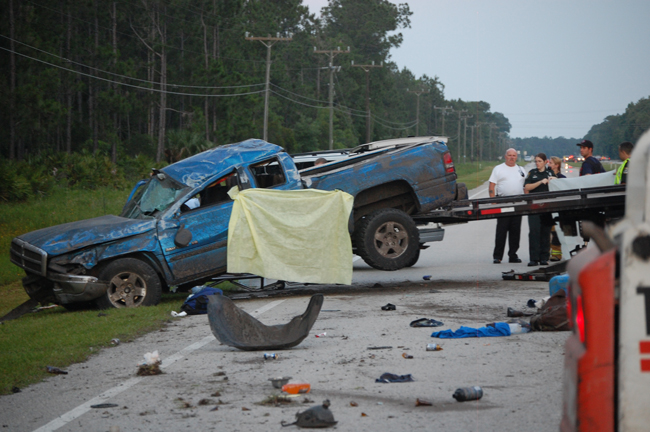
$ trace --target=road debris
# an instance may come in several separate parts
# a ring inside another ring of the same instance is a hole
[[[390,349],[394,348],[391,346],[372,346],[374,347],[369,347],[366,349],[371,350],[377,350]]]
[[[374,381],[380,383],[392,383],[413,382],[414,380],[411,374],[401,375],[394,374],[390,373],[384,373],[379,378]]]
[[[288,381],[293,377],[288,376],[283,377],[269,378],[269,381],[271,381],[273,387],[279,389],[281,389],[284,385],[288,383]]]
[[[417,398],[415,404],[416,408],[418,406],[432,406],[432,402],[429,401],[424,399]]]
[[[51,366],[46,366],[46,371],[51,374],[68,374],[68,372],[61,369],[57,367]]]
[[[160,367],[161,361],[157,350],[153,352],[145,353],[144,356],[145,362],[139,365],[137,373],[138,376],[146,376],[162,374],[163,373]]]
[[[333,426],[337,424],[332,413],[329,409],[330,403],[329,399],[323,401],[323,404],[312,407],[302,412],[296,414],[296,421],[293,423],[287,423],[283,421],[281,423],[282,426],[288,426],[295,425],[306,428],[324,428]]]
[[[408,354],[404,352],[402,355],[403,358],[406,359],[413,359],[413,356]]]
[[[475,400],[481,399],[483,395],[483,391],[481,387],[477,386],[472,386],[474,387],[459,388],[453,393],[452,397],[459,402]]]
[[[391,311],[396,310],[396,306],[390,303],[387,304],[381,307],[381,310],[387,311]]]
[[[101,409],[118,407],[119,406],[118,404],[110,403],[103,403],[99,404],[91,405],[91,408],[96,409]]]
[[[425,318],[422,318],[415,320],[410,323],[410,327],[437,327],[442,326],[445,324],[443,322],[432,319]]]

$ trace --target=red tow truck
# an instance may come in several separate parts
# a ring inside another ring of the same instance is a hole
[[[624,217],[604,230],[593,224],[584,223],[583,230],[592,239],[590,246],[580,251],[568,264],[569,280],[568,313],[573,330],[566,343],[563,392],[564,392],[563,414],[560,431],[650,431],[650,130],[639,139],[630,162]]]

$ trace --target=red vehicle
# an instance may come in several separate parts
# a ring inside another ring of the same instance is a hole
[[[569,279],[568,318],[574,329],[566,343],[563,414],[560,431],[647,431],[650,424],[650,318],[650,179],[650,130],[639,139],[630,162],[630,174],[628,178],[624,218],[603,230],[595,225],[583,223],[584,233],[592,239],[590,246],[578,253],[568,264]]]

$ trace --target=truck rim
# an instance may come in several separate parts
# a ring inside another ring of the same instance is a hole
[[[112,304],[116,307],[135,307],[140,305],[144,299],[146,294],[146,283],[142,277],[132,272],[123,272],[116,275],[111,279],[109,287],[109,298]]]
[[[408,247],[409,240],[408,237],[408,233],[404,226],[394,221],[390,221],[383,224],[376,230],[374,238],[375,240],[375,246],[379,254],[387,258],[396,258],[403,254]]]

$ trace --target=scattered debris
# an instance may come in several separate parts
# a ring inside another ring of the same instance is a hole
[[[517,310],[511,307],[508,307],[507,310],[507,316],[510,317],[516,317],[531,316],[532,314],[533,313],[524,312]]]
[[[259,403],[262,405],[266,405],[279,406],[282,404],[291,404],[293,400],[289,397],[285,395],[271,395],[266,398],[262,401]]]
[[[432,406],[432,402],[429,401],[424,399],[417,398],[416,401],[415,406]]]
[[[103,403],[101,404],[91,405],[91,408],[96,409],[101,409],[118,407],[119,406],[118,404],[110,403]]]
[[[362,412],[361,415],[361,417],[367,417],[368,415],[366,413]]]
[[[179,397],[174,400],[179,408],[182,409],[194,408],[193,407],[190,402],[185,401],[183,398]]]
[[[264,360],[273,359],[273,360],[277,360],[279,356],[275,353],[264,353],[263,358],[264,356]]]
[[[415,320],[410,323],[410,327],[437,327],[442,326],[445,324],[443,322],[432,319],[425,318],[422,318]]]
[[[426,281],[430,280],[432,276],[430,275],[425,275],[424,277],[423,275],[423,280],[427,280]]]
[[[139,365],[137,373],[138,376],[146,376],[162,374],[163,373],[160,367],[161,362],[158,351],[156,351],[149,353],[144,354],[145,363]]]
[[[51,374],[68,374],[68,372],[60,369],[60,368],[52,366],[46,366],[46,371]]]
[[[428,345],[427,343],[426,351],[439,351],[443,350],[442,346],[439,344],[433,343],[429,343]]]
[[[325,332],[321,333],[314,336],[318,338],[326,337],[327,333]]]
[[[304,404],[309,403],[313,403],[314,401],[306,397],[305,397],[302,402]]]
[[[210,399],[206,398],[204,398],[199,401],[197,405],[201,406],[212,405],[216,405],[216,402]]]
[[[213,376],[225,376],[226,374],[225,372],[221,371],[219,372],[217,372],[213,373]]]
[[[286,393],[292,394],[296,394],[309,393],[311,387],[309,383],[289,383],[282,386],[282,391]]]
[[[293,377],[288,376],[283,377],[269,378],[269,381],[271,381],[273,387],[279,389],[281,389],[284,385],[288,383],[288,381]]]
[[[414,381],[411,374],[402,375],[398,375],[390,373],[384,373],[379,378],[375,380],[375,382],[382,383],[391,383],[410,382]]]
[[[171,316],[174,317],[183,317],[187,316],[187,312],[183,311],[179,312],[181,313],[174,312],[176,311],[171,311]]]
[[[246,407],[242,407],[242,411],[250,411],[250,409]]]
[[[300,427],[311,428],[324,428],[333,426],[337,424],[332,413],[329,409],[330,404],[330,400],[325,400],[322,405],[318,405],[296,414],[296,421],[293,423],[287,423],[283,421],[281,423],[282,426],[287,426],[296,425]]]
[[[472,386],[474,387],[458,388],[452,396],[455,399],[459,402],[475,400],[481,399],[483,395],[483,391],[481,387],[477,386]]]
[[[408,354],[404,352],[402,355],[403,358],[408,359],[413,359],[413,356]]]
[[[115,338],[110,341],[111,345],[115,346],[119,345],[121,341],[119,340],[121,339]]]
[[[350,406],[354,407],[358,407],[358,403],[354,401],[351,401],[350,404]]]
[[[392,304],[389,303],[384,306],[381,307],[381,310],[387,311],[391,311],[396,310],[396,306]]]
[[[218,411],[218,406],[214,406],[216,407],[214,407],[209,411]]]
[[[21,392],[21,389],[19,387],[15,386],[13,388],[12,386],[12,390],[11,388],[12,393],[16,393]]]

